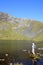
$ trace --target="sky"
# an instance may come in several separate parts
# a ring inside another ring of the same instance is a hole
[[[0,0],[0,11],[3,12],[7,13],[15,17],[22,18],[26,18],[34,20],[37,20],[43,22],[43,0]]]

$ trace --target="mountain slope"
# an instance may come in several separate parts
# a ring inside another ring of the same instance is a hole
[[[26,19],[17,18],[5,13],[1,12],[0,13],[0,40],[4,40],[2,39],[6,40],[4,39],[9,40],[32,40],[39,41],[43,41],[43,23],[38,21]]]

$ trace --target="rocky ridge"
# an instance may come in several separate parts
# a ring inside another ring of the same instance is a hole
[[[0,39],[2,34],[3,35],[4,34],[5,35],[4,33],[7,33],[6,36],[8,34],[9,35],[10,33],[12,37],[12,33],[14,36],[14,32],[18,34],[18,33],[24,36],[28,37],[32,39],[33,37],[33,39],[42,33],[43,33],[43,23],[38,21],[27,19],[23,19],[11,16],[11,15],[1,12],[0,13]],[[3,34],[2,32],[4,31],[4,32]],[[43,35],[42,34],[42,36],[43,36]],[[8,33],[9,32],[9,34]]]

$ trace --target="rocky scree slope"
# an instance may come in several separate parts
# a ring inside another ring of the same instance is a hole
[[[0,12],[0,40],[4,40],[2,39],[6,40],[4,39],[13,40],[32,40],[39,41],[43,41],[43,22],[40,22],[35,20],[25,19],[26,18],[23,19],[15,17],[12,16],[6,13]]]

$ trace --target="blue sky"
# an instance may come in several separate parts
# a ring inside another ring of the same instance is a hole
[[[0,11],[8,13],[12,15],[13,16],[15,16],[19,18],[26,18],[36,20],[42,21],[43,23],[43,0],[0,0]]]

